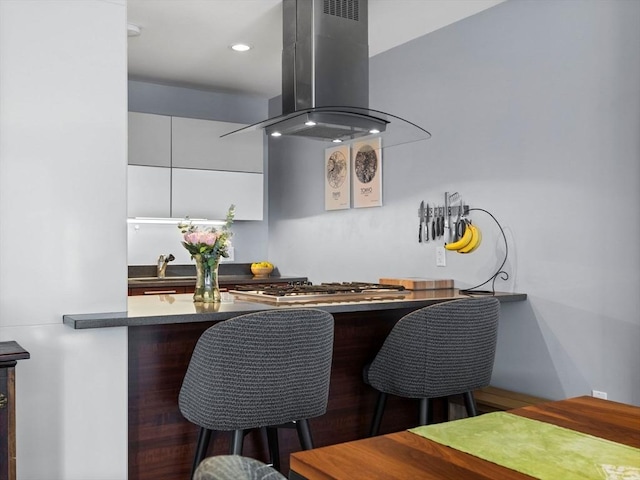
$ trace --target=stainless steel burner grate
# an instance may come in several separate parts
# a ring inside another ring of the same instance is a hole
[[[347,282],[339,283],[322,283],[316,286],[310,283],[283,285],[254,285],[239,287],[231,292],[241,299],[274,303],[334,302],[368,300],[390,298],[402,298],[405,294],[403,286],[361,282]]]

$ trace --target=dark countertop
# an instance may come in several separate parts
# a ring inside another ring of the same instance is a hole
[[[317,308],[331,313],[360,312],[410,308],[414,309],[449,300],[470,297],[459,293],[458,289],[445,290],[414,291],[402,299],[392,299],[371,301],[354,301],[334,303],[308,303],[281,306],[255,302],[238,301],[238,300],[213,304],[194,303],[192,294],[137,296],[128,297],[128,312],[120,312],[85,314],[71,314],[63,315],[63,322],[72,328],[77,329],[151,325],[199,322],[220,321],[248,313],[281,308]],[[496,292],[496,297],[502,302],[525,301],[527,294]]]
[[[240,274],[238,275],[218,275],[219,286],[242,284],[269,284],[281,282],[302,282],[307,280],[307,277],[297,276],[291,276],[271,275],[266,277]],[[177,286],[194,286],[196,278],[195,276],[168,276],[163,278],[153,277],[134,277],[128,279],[128,287],[154,287]]]

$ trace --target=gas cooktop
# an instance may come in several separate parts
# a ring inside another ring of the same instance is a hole
[[[257,285],[239,286],[234,290],[229,290],[237,299],[279,304],[300,303],[317,303],[376,300],[402,298],[407,294],[403,286],[360,282],[344,282],[340,283],[323,283],[316,285],[309,283],[300,283],[285,285]]]

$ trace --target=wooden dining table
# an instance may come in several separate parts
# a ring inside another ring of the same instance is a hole
[[[409,431],[399,432],[293,453],[290,458],[290,480],[348,480],[365,479],[369,480],[448,479],[522,480],[533,478],[527,475],[425,438]],[[559,401],[549,402],[508,411],[510,413],[632,447],[640,448],[640,407],[584,396]]]

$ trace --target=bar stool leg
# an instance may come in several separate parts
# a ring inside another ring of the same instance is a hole
[[[196,448],[190,478],[193,478],[194,473],[200,463],[205,457],[207,453],[212,433],[212,431],[203,427],[202,426],[199,430]]]
[[[464,393],[463,394],[464,401],[468,416],[471,417],[477,416],[477,410],[475,401],[472,390]]]
[[[240,429],[238,430],[234,430],[232,439],[231,450],[231,455],[242,455],[244,435],[244,430]]]
[[[280,457],[278,436],[278,432],[277,428],[273,427],[266,427],[268,444],[270,458],[270,462],[276,470],[280,471]]]
[[[372,437],[378,435],[381,423],[383,413],[385,408],[388,395],[383,392],[379,392],[376,404],[375,409],[374,417],[371,426],[369,436]]]
[[[307,419],[296,420],[296,427],[302,448],[304,450],[308,450],[313,449],[313,444],[309,424]]]
[[[420,398],[419,417],[419,425],[427,425],[429,422],[429,418],[430,410],[429,405],[430,399],[426,398]]]

